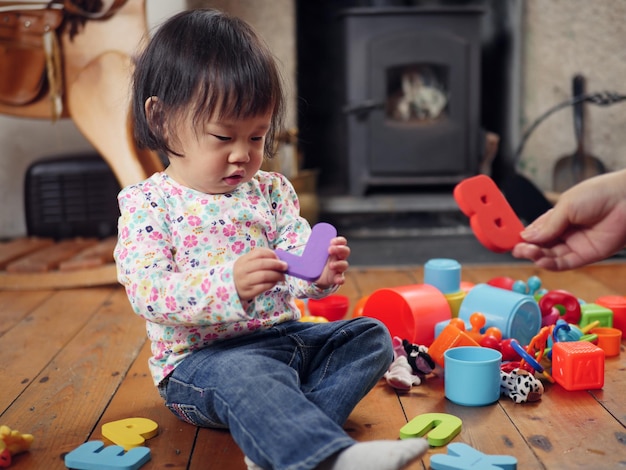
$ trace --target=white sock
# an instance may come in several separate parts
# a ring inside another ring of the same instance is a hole
[[[363,442],[357,443],[345,449],[329,459],[319,466],[319,470],[401,470],[408,464],[425,454],[429,447],[428,441],[421,438],[411,438],[404,440],[384,440]]]
[[[244,456],[244,461],[247,466],[247,470],[263,470],[263,469],[246,456]]]

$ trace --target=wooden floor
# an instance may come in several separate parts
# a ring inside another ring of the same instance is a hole
[[[86,441],[101,439],[101,424],[130,417],[150,418],[159,424],[159,434],[147,442],[153,457],[142,469],[244,469],[243,457],[228,433],[196,428],[177,420],[164,406],[151,382],[146,363],[149,353],[143,321],[133,315],[123,290],[118,285],[77,289],[17,291],[0,289],[0,423],[36,437],[30,451],[15,457],[11,469],[64,469],[63,456]],[[382,380],[354,411],[345,427],[358,440],[397,439],[401,426],[420,414],[435,412],[454,414],[463,420],[462,432],[452,441],[466,443],[485,453],[511,455],[518,459],[518,469],[569,469],[578,468],[613,469],[626,467],[626,356],[623,341],[621,356],[606,360],[605,386],[602,390],[569,392],[557,385],[548,385],[542,401],[530,404],[516,404],[504,396],[496,405],[479,408],[459,407],[444,399],[442,371],[400,397]],[[539,271],[527,264],[483,266],[463,266],[463,281],[480,282],[504,275],[523,280],[534,274],[539,275],[547,289],[566,289],[588,302],[607,294],[625,294],[626,263],[607,263],[559,274]],[[351,298],[352,304],[379,288],[422,283],[422,267],[396,269],[352,269],[341,292]],[[429,455],[445,452],[445,447],[431,449],[423,461],[413,464],[410,469],[429,468]]]

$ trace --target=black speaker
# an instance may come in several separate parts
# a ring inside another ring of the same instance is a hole
[[[79,237],[91,237],[104,238],[117,233],[117,221],[119,217],[119,209],[117,203],[117,195],[120,190],[119,184],[108,164],[97,154],[79,154],[68,156],[48,157],[33,163],[28,167],[25,179],[25,200],[26,222],[28,235],[59,239]]]

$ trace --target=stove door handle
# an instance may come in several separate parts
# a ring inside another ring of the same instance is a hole
[[[386,106],[384,102],[376,102],[372,100],[366,100],[361,103],[345,105],[343,109],[344,114],[356,114],[358,118],[363,119],[367,117],[371,111],[378,109],[382,109]]]

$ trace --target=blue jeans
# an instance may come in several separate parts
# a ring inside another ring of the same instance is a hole
[[[182,420],[200,427],[228,428],[243,453],[262,468],[300,470],[313,469],[327,458],[355,442],[342,428],[352,410],[385,373],[394,357],[389,332],[379,321],[365,316],[351,320],[325,323],[289,322],[245,336],[216,343],[194,353],[179,364],[161,388],[169,409]]]

